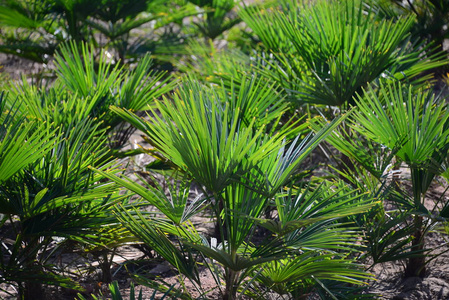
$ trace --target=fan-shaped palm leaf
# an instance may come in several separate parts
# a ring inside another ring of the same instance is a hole
[[[353,116],[354,123],[353,128],[368,138],[391,149],[399,148],[396,155],[399,159],[411,167],[415,198],[420,204],[421,194],[426,192],[435,174],[441,171],[437,164],[441,164],[448,150],[448,141],[449,131],[447,124],[449,113],[444,105],[428,91],[419,92],[414,90],[412,86],[403,86],[399,84],[381,84],[377,93],[374,89],[370,89],[356,102],[360,107],[360,111],[355,112]],[[424,169],[428,171],[421,172]]]
[[[165,259],[180,272],[199,285],[201,284],[199,276],[197,264],[193,252],[178,239],[173,242],[169,239],[164,231],[164,225],[161,229],[160,223],[156,223],[146,217],[140,212],[136,210],[135,214],[130,212],[125,208],[121,207],[118,212],[118,216],[120,220],[132,233],[149,246]],[[189,231],[191,232],[188,236],[190,240],[197,240],[201,238],[198,233]],[[183,230],[178,226],[178,230],[173,230],[179,232]]]
[[[28,122],[16,109],[17,103],[6,110],[4,95],[0,93],[0,172],[0,182],[5,182],[12,176],[33,162],[40,159],[50,151],[52,146],[56,143],[56,138],[52,136],[55,132],[54,130],[46,130],[47,124],[39,125],[36,121]]]
[[[288,295],[300,291],[302,296],[312,291],[314,285],[312,283],[318,280],[335,280],[339,282],[345,282],[353,284],[363,284],[365,280],[369,279],[370,275],[360,269],[360,266],[346,259],[338,259],[332,254],[322,254],[307,252],[294,257],[266,263],[262,267],[262,271],[257,274],[256,281],[263,286],[268,287],[274,291],[281,295]]]
[[[0,212],[10,218],[17,218],[17,222],[11,223],[11,233],[16,235],[15,243],[7,242],[3,245],[11,252],[8,261],[0,263],[2,268],[10,269],[42,275],[46,282],[67,284],[67,280],[57,276],[47,276],[46,257],[46,249],[52,242],[52,236],[99,245],[106,245],[118,235],[130,235],[117,228],[117,220],[112,214],[112,206],[117,201],[124,201],[125,205],[127,196],[119,196],[117,184],[104,181],[104,177],[89,170],[89,164],[103,170],[113,167],[103,162],[110,160],[108,150],[104,148],[105,139],[99,135],[102,131],[98,130],[99,124],[94,125],[92,120],[85,119],[79,123],[75,121],[66,128],[61,126],[55,129],[53,123],[43,123],[41,128],[42,135],[36,135],[32,130],[22,132],[31,138],[30,143],[37,136],[42,139],[42,145],[51,141],[47,151],[40,153],[40,149],[34,149],[34,159],[25,166],[21,166],[22,170],[16,172],[0,185]],[[22,293],[32,293],[36,285],[34,280],[24,278],[18,282]],[[33,272],[37,267],[40,272]]]
[[[152,144],[178,167],[187,172],[198,182],[204,185],[211,191],[220,192],[234,180],[248,172],[259,162],[273,151],[277,151],[280,142],[286,135],[285,128],[269,139],[264,136],[265,126],[256,127],[262,122],[253,117],[247,126],[241,120],[241,108],[232,111],[230,102],[225,98],[220,100],[219,96],[225,96],[204,90],[199,84],[192,82],[175,94],[172,101],[166,100],[156,104],[161,116],[153,111],[153,121],[150,123],[128,111],[113,106],[112,110],[147,134]]]
[[[274,41],[290,49],[279,53],[274,50],[276,59],[269,63],[273,67],[265,70],[266,74],[289,91],[296,92],[296,102],[300,104],[305,102],[309,103],[340,106],[346,103],[353,103],[353,97],[362,91],[363,87],[382,76],[408,80],[426,70],[445,64],[445,59],[441,56],[432,56],[427,60],[421,58],[427,49],[408,43],[409,30],[413,24],[413,18],[401,18],[396,21],[388,20],[378,20],[373,12],[365,7],[362,1],[349,1],[339,2],[318,1],[312,5],[289,2],[287,9],[273,10],[270,16],[270,22],[265,22],[267,12],[253,12],[245,17],[247,24],[261,35],[264,43],[264,32],[277,30],[276,38],[270,38],[266,45],[267,50],[275,47],[272,40],[282,36],[287,42]],[[287,76],[291,81],[281,80]],[[406,70],[407,74],[401,73]]]
[[[366,137],[391,149],[397,148],[396,157],[407,164],[411,171],[412,191],[413,195],[411,199],[405,197],[414,215],[414,230],[411,250],[415,253],[424,253],[424,237],[427,231],[436,221],[430,212],[424,205],[425,195],[436,175],[442,172],[441,166],[448,154],[449,148],[449,131],[448,127],[449,113],[445,104],[440,101],[428,91],[415,90],[412,86],[405,86],[395,83],[385,84],[381,83],[378,90],[370,89],[357,102],[361,109],[353,114],[353,128]],[[415,258],[411,258],[408,263],[406,272],[407,276],[425,276],[425,261],[423,256]]]

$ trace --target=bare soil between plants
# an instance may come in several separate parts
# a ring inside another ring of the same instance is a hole
[[[366,286],[365,293],[375,294],[377,299],[408,300],[439,300],[449,299],[449,247],[439,233],[431,232],[426,239],[427,248],[434,249],[431,254],[444,253],[428,263],[427,276],[423,278],[416,277],[408,278],[403,277],[405,263],[401,262],[378,264],[369,270],[376,278]],[[113,260],[112,269],[113,280],[118,281],[124,300],[129,298],[131,278],[131,273],[145,271],[149,277],[158,278],[180,290],[186,289],[193,297],[198,297],[199,294],[191,284],[174,271],[166,262],[156,259],[150,259],[144,248],[139,246],[128,245],[118,248]],[[93,254],[83,255],[73,249],[66,249],[57,253],[54,258],[55,266],[65,264],[69,266],[65,271],[73,277],[77,277],[77,281],[83,286],[87,293],[102,292],[107,296],[107,284],[101,282],[101,270]],[[45,73],[48,67],[9,55],[0,54],[0,80],[18,80],[23,75],[27,76]],[[209,271],[203,270],[200,275],[203,288],[210,291],[206,296],[210,299],[219,299],[220,294],[217,285]],[[76,299],[78,291],[52,287],[46,287],[47,299]],[[197,226],[198,230],[210,236],[213,231],[213,222],[205,215],[195,217],[192,222]],[[434,202],[446,191],[443,186],[434,184],[428,198],[426,200],[426,206],[432,207]],[[15,299],[13,286],[3,285],[1,287],[9,291],[13,296],[0,291],[0,299]],[[136,290],[142,289],[143,299],[151,298],[154,290],[145,286],[137,285]],[[135,160],[131,166],[142,166],[149,162],[149,158],[144,156],[133,158]],[[130,139],[142,144],[141,136],[137,133]],[[407,178],[407,171],[400,175]],[[4,86],[5,82],[0,82],[0,87]],[[274,296],[270,299],[278,299]]]

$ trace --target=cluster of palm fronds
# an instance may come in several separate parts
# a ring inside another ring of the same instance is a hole
[[[88,0],[1,0],[0,5],[0,23],[2,27],[0,34],[0,52],[16,55],[38,62],[49,62],[54,54],[64,42],[71,41],[78,43],[87,42],[99,49],[106,49],[111,60],[125,62],[134,60],[142,56],[145,52],[150,52],[162,61],[170,60],[172,55],[184,53],[182,42],[190,37],[203,37],[213,40],[242,21],[232,10],[236,7],[236,1],[232,0],[191,1],[183,0]]]
[[[443,196],[433,203],[426,197],[432,184],[449,178],[449,108],[442,97],[431,93],[433,69],[447,65],[445,55],[411,36],[416,20],[413,14],[390,19],[379,13],[380,2],[348,1],[284,1],[251,6],[238,5],[233,1],[192,1],[205,15],[191,23],[206,37],[213,39],[240,22],[245,24],[246,47],[225,50],[215,49],[214,43],[192,42],[177,65],[181,76],[151,70],[152,60],[148,54],[140,58],[132,68],[110,58],[109,52],[96,50],[99,46],[120,45],[117,38],[150,21],[159,20],[164,14],[142,14],[147,7],[167,2],[149,1],[38,1],[1,2],[2,22],[23,33],[38,28],[33,44],[48,36],[54,43],[59,26],[66,23],[71,42],[60,45],[54,56],[55,80],[37,84],[26,79],[6,85],[0,101],[0,284],[14,286],[19,299],[45,299],[44,284],[83,291],[74,272],[54,264],[54,258],[69,248],[82,252],[102,252],[102,282],[113,281],[111,256],[120,245],[139,243],[148,252],[168,262],[180,278],[180,286],[171,286],[141,270],[133,274],[138,281],[158,291],[165,297],[192,299],[185,281],[205,300],[214,292],[224,299],[255,298],[305,299],[309,296],[325,299],[366,298],[361,287],[372,279],[368,266],[384,262],[404,260],[406,276],[426,276],[426,263],[435,257],[425,245],[425,236],[436,229],[445,237],[449,227],[449,203]],[[137,174],[122,171],[118,160],[137,154],[151,155],[154,161]],[[137,128],[152,147],[126,150],[128,139]],[[200,232],[193,221],[199,215],[211,218],[216,232]],[[217,284],[213,291],[204,288],[200,274],[205,271]],[[122,299],[117,281],[109,286],[113,299]],[[108,37],[107,45],[100,45],[90,27]],[[409,178],[397,174],[404,169],[410,170]],[[202,192],[191,196],[193,184]],[[86,5],[77,13],[76,5]],[[106,10],[98,8],[113,2]],[[131,298],[137,297],[132,286]]]

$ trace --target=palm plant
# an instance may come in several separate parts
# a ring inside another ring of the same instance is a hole
[[[360,284],[360,279],[366,279],[366,273],[347,257],[349,247],[351,239],[355,238],[354,233],[359,229],[345,227],[343,223],[333,221],[334,218],[340,218],[365,211],[368,195],[351,189],[337,181],[333,182],[325,182],[317,186],[312,185],[289,189],[287,193],[276,194],[275,205],[278,216],[277,220],[269,220],[259,219],[260,225],[268,229],[274,234],[281,238],[295,250],[295,256],[273,261],[263,264],[263,268],[254,270],[258,274],[255,279],[261,286],[268,287],[281,295],[289,295],[293,297],[299,297],[320,288],[321,282],[326,280]],[[325,288],[326,297],[334,297],[333,293],[338,293],[337,288],[332,292]],[[344,272],[349,272],[346,278]],[[329,229],[323,231],[324,227]],[[348,211],[347,207],[352,207]]]
[[[425,250],[424,239],[427,232],[438,222],[446,219],[438,213],[438,205],[429,210],[424,204],[426,194],[436,175],[443,173],[442,166],[448,153],[448,144],[449,131],[447,126],[449,114],[445,104],[428,91],[417,90],[410,86],[403,86],[397,83],[385,84],[381,82],[378,93],[373,89],[367,90],[364,95],[357,100],[358,109],[353,115],[350,126],[368,139],[391,149],[396,149],[393,154],[399,162],[403,162],[409,167],[411,174],[412,193],[411,197],[400,197],[402,208],[407,210],[408,214],[413,216],[413,229],[411,250],[415,253],[421,253]],[[407,276],[422,276],[426,274],[425,255],[409,258],[405,272]]]
[[[186,17],[199,14],[193,7],[184,4],[184,1],[144,0],[134,1],[130,0],[124,1],[118,1],[102,0],[99,7],[85,22],[95,31],[102,35],[100,39],[92,35],[96,45],[100,45],[121,61],[124,62],[128,59],[134,60],[143,54],[149,52],[161,58],[165,55],[180,52],[183,38],[180,31],[176,32],[173,29],[174,25],[182,24],[182,20]],[[142,28],[145,24],[146,37],[136,36],[132,34],[132,30]],[[160,34],[162,27],[169,27]]]
[[[5,101],[1,93],[0,98],[0,147],[1,151],[0,160],[0,181],[3,190],[3,184],[12,178],[33,162],[42,159],[51,150],[54,143],[57,143],[56,138],[50,138],[45,130],[45,125],[40,125],[36,122],[27,122],[23,115],[19,114],[13,107],[9,110],[5,109]],[[3,251],[0,251],[2,257],[0,262],[1,272],[0,282],[3,283],[27,278],[21,274],[19,269],[9,266],[4,263]],[[8,219],[8,215],[2,211],[0,224],[3,228]],[[6,246],[5,245],[2,238],[2,246]]]
[[[209,39],[213,40],[219,36],[224,32],[242,21],[237,15],[231,16],[230,13],[236,4],[236,0],[188,0],[192,3],[205,10],[203,19],[199,22],[194,22],[194,24],[203,36]]]
[[[433,52],[444,51],[444,40],[448,37],[449,33],[448,29],[443,25],[448,21],[449,15],[449,6],[446,1],[436,0],[424,0],[403,2],[396,0],[377,0],[372,2],[372,5],[379,10],[379,14],[383,14],[388,18],[396,18],[403,15],[413,15],[416,17],[416,21],[412,29],[413,35],[426,42],[431,44],[436,47],[431,51]]]
[[[305,1],[300,4],[292,1],[282,1],[279,9],[267,10],[247,10],[241,12],[242,18],[257,35],[267,51],[271,52],[272,56],[265,56],[265,63],[255,67],[265,76],[280,84],[284,89],[288,99],[297,104],[304,104],[338,106],[341,112],[358,102],[354,101],[364,89],[384,77],[389,80],[413,81],[420,85],[430,77],[417,78],[422,72],[446,64],[442,55],[426,55],[428,49],[411,41],[410,32],[414,22],[413,17],[405,17],[394,20],[379,19],[375,12],[362,1],[320,1],[310,4]],[[331,137],[333,145],[342,152],[339,175],[349,181],[358,175],[362,182],[371,186],[361,186],[358,180],[353,187],[371,191],[374,195],[386,195],[378,189],[385,188],[385,170],[400,145],[391,148],[382,158],[377,155],[382,146],[363,142],[354,131],[347,127],[340,129],[337,137]],[[407,238],[394,240],[399,237],[409,237],[411,227],[407,226],[397,234],[387,225],[393,226],[400,215],[402,220],[406,218],[403,214],[386,212],[379,206],[379,211],[371,213],[372,219],[368,222],[367,217],[355,221],[364,226],[371,223],[375,226],[365,227],[368,239],[369,250],[375,261],[392,260],[416,254],[420,251],[407,251]],[[358,168],[357,164],[363,165],[366,169]],[[384,236],[380,233],[389,233]]]
[[[118,149],[126,143],[134,129],[121,121],[121,119],[109,112],[109,106],[114,105],[132,110],[136,112],[147,109],[156,98],[171,90],[175,83],[174,81],[170,82],[171,77],[162,72],[149,71],[152,63],[150,56],[145,56],[133,70],[125,70],[123,66],[109,64],[105,53],[101,52],[98,66],[94,56],[94,48],[83,44],[81,50],[74,42],[61,47],[61,52],[55,56],[57,80],[49,88],[44,86],[38,87],[29,84],[25,79],[19,84],[10,88],[12,95],[11,99],[17,98],[21,100],[20,111],[30,117],[44,120],[51,116],[52,122],[61,122],[70,123],[75,120],[79,122],[87,117],[96,118],[102,121],[100,126],[108,131],[111,148]],[[74,114],[67,114],[68,110],[72,110]]]
[[[109,113],[109,106],[113,105],[133,110],[137,112],[148,108],[154,100],[172,89],[176,81],[170,81],[171,76],[166,76],[166,72],[159,72],[149,71],[152,65],[152,59],[147,54],[132,71],[126,70],[122,67],[110,65],[104,52],[101,53],[97,69],[94,57],[94,49],[85,45],[80,49],[73,43],[69,46],[61,48],[61,54],[55,57],[59,83],[65,88],[85,99],[89,106],[84,112],[91,116],[102,117],[105,126],[108,126],[114,135],[111,140],[111,148],[118,148],[122,146],[133,132],[132,127],[125,130],[126,126],[120,119]]]
[[[313,4],[298,4],[294,1],[284,1],[278,10],[242,10],[241,17],[258,36],[266,49],[274,54],[275,59],[270,59],[270,68],[262,68],[262,71],[284,87],[292,100],[299,104],[307,103],[336,106],[341,106],[348,103],[354,104],[353,97],[370,83],[381,77],[408,80],[425,71],[446,64],[441,54],[422,59],[426,49],[409,42],[410,30],[414,21],[412,17],[400,18],[396,21],[378,19],[372,10],[367,10],[362,1],[319,1]]]
[[[202,186],[205,199],[184,206],[186,200],[178,201],[178,197],[165,198],[160,196],[160,192],[150,186],[143,187],[129,179],[118,177],[103,171],[98,172],[142,196],[146,200],[157,207],[162,214],[160,218],[147,218],[138,214],[137,218],[123,211],[119,212],[122,222],[143,241],[151,246],[183,274],[197,284],[201,285],[192,253],[197,253],[213,261],[208,264],[218,283],[221,275],[225,284],[224,290],[219,286],[224,299],[235,299],[249,276],[256,277],[257,269],[268,268],[270,263],[280,259],[292,260],[294,255],[306,253],[311,256],[327,253],[329,259],[336,256],[345,257],[343,249],[350,252],[349,245],[342,246],[355,235],[353,230],[335,223],[335,219],[365,211],[371,204],[353,195],[332,196],[321,198],[315,194],[311,197],[298,195],[298,201],[293,204],[291,197],[276,204],[279,215],[286,216],[277,221],[269,222],[263,218],[265,209],[271,204],[271,199],[281,199],[278,195],[282,188],[291,182],[299,165],[324,137],[330,133],[342,120],[337,120],[326,126],[316,135],[299,142],[299,137],[293,139],[291,132],[300,135],[304,128],[288,123],[280,127],[274,125],[268,132],[264,127],[282,111],[282,106],[267,111],[251,109],[245,102],[258,96],[241,97],[247,95],[258,95],[252,90],[261,85],[244,83],[229,95],[225,89],[219,87],[207,88],[190,79],[173,95],[173,101],[165,100],[157,103],[149,116],[152,120],[148,121],[126,110],[114,107],[112,110],[144,132],[161,157],[168,160],[178,170]],[[206,204],[211,206],[218,229],[220,243],[207,242],[189,222],[188,218]],[[268,227],[276,235],[259,244],[253,244],[251,238],[258,225]],[[349,268],[347,275],[348,281],[359,282],[357,278],[366,278],[359,270]],[[261,106],[272,98],[263,96],[259,100]],[[314,274],[321,278],[315,271],[303,275],[308,278]],[[323,278],[328,278],[332,272],[323,271]],[[296,208],[290,212],[284,209],[286,205]],[[334,231],[339,231],[341,239],[335,239]],[[167,232],[175,237],[173,241],[166,237]],[[335,261],[335,266],[344,265],[344,261]],[[299,278],[292,276],[290,280],[295,281]],[[342,250],[341,254],[331,253]],[[303,263],[312,263],[312,259]]]
[[[73,281],[58,274],[47,261],[54,250],[54,238],[75,241],[102,246],[108,245],[119,236],[124,237],[129,236],[121,228],[114,225],[118,223],[112,215],[112,207],[116,201],[124,201],[125,207],[127,195],[120,196],[117,184],[104,181],[104,177],[92,172],[88,167],[93,166],[103,170],[111,169],[112,165],[109,152],[105,147],[104,129],[100,129],[100,124],[88,118],[76,119],[66,123],[56,123],[58,115],[72,113],[70,106],[53,113],[51,109],[42,109],[43,118],[39,119],[27,116],[13,106],[9,112],[4,113],[2,104],[2,142],[0,198],[2,219],[1,225],[7,224],[7,234],[2,240],[1,262],[2,281],[17,283],[20,299],[37,299],[44,296],[42,284],[55,284],[67,287],[81,288]],[[17,158],[24,160],[16,165],[9,164]],[[120,171],[113,167],[115,173]],[[18,139],[11,140],[12,136]]]
[[[0,96],[0,119],[1,123],[0,130],[1,151],[0,166],[0,181],[4,182],[28,165],[44,156],[51,150],[52,144],[56,142],[56,138],[45,138],[48,132],[43,131],[45,125],[39,125],[38,122],[26,122],[24,115],[19,113],[16,109],[18,102],[7,109],[3,92]],[[53,132],[48,133],[53,134]]]
[[[220,192],[233,181],[246,174],[264,158],[280,149],[280,144],[276,145],[286,136],[304,129],[304,127],[293,128],[294,124],[288,123],[279,128],[270,125],[268,121],[277,120],[285,108],[282,104],[273,101],[277,95],[268,96],[269,89],[262,86],[270,84],[256,84],[251,80],[247,80],[241,85],[242,89],[236,87],[229,96],[226,89],[207,88],[193,80],[188,80],[180,87],[178,92],[173,95],[173,103],[166,98],[163,102],[157,101],[153,110],[153,123],[142,122],[130,111],[115,107],[110,108],[115,112],[145,133],[153,145],[160,151],[171,149],[170,153],[160,152],[182,171],[186,172],[209,190]],[[261,90],[265,90],[267,94],[259,99],[257,93],[244,89],[257,87]],[[264,133],[277,130],[276,134],[267,143]],[[194,156],[181,148],[192,148],[199,152]],[[272,107],[255,100],[262,100],[268,103],[274,102]],[[239,106],[231,103],[236,100],[241,101]],[[225,159],[219,158],[225,154],[230,156]],[[208,166],[200,170],[198,166]],[[210,127],[210,132],[203,130]],[[190,141],[184,138],[189,137]],[[265,107],[269,109],[259,109]],[[155,109],[159,111],[157,115]],[[152,123],[161,125],[156,126]]]
[[[123,61],[132,49],[141,47],[146,43],[151,44],[153,48],[159,46],[165,47],[164,38],[153,35],[154,40],[150,41],[138,39],[136,43],[132,42],[131,31],[151,22],[156,22],[162,26],[181,20],[185,17],[197,13],[189,7],[174,8],[165,1],[159,0],[122,1],[112,0],[72,0],[68,1],[52,0],[39,1],[31,0],[14,1],[6,0],[0,4],[0,22],[3,26],[1,52],[13,54],[39,62],[48,62],[61,43],[69,41],[93,43],[98,47],[104,47],[110,50],[111,55],[116,55]],[[150,32],[156,32],[156,28]]]
[[[401,162],[395,161],[395,155],[403,144],[399,144],[396,148],[391,149],[366,138],[361,134],[349,127],[345,128],[340,127],[329,136],[326,141],[334,147],[347,158],[352,168],[349,168],[338,156],[331,157],[334,164],[331,168],[337,176],[349,184],[352,188],[371,195],[382,202],[365,214],[358,216],[352,220],[364,231],[366,250],[365,256],[372,258],[372,266],[382,262],[403,260],[420,254],[411,250],[410,243],[412,239],[413,227],[406,222],[410,215],[400,204],[399,208],[385,209],[385,201],[396,199],[398,204],[401,203],[400,198],[404,196],[398,192],[399,182],[397,173]],[[316,131],[322,126],[322,122],[317,119],[319,125],[311,123]]]

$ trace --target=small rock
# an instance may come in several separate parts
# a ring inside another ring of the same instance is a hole
[[[168,262],[165,262],[158,265],[149,271],[150,274],[156,275],[160,275],[168,272],[172,269]]]

